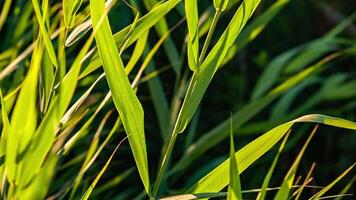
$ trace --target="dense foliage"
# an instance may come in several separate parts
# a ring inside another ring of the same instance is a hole
[[[0,194],[2,199],[170,199],[288,199],[353,198],[355,175],[354,171],[356,144],[356,81],[355,77],[356,45],[356,3],[352,0],[337,1],[285,0],[264,1],[258,0],[132,0],[65,0],[61,1],[37,0],[5,0],[0,2],[0,95],[1,99],[0,180]]]

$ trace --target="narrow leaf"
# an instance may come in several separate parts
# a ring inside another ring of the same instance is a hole
[[[142,106],[130,85],[129,79],[126,75],[118,50],[115,45],[115,41],[113,37],[108,19],[106,15],[104,1],[100,0],[91,0],[90,5],[91,17],[94,30],[98,30],[95,36],[99,53],[107,79],[108,84],[112,93],[114,103],[120,115],[124,127],[128,136],[129,141],[136,163],[142,181],[145,187],[147,193],[150,191],[149,183],[148,168],[146,144],[144,132],[144,115]],[[102,24],[99,27],[98,25],[101,20],[103,20]]]

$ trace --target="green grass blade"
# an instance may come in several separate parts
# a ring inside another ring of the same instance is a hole
[[[156,7],[137,21],[136,26],[136,27],[132,32],[130,37],[126,43],[126,47],[130,46],[133,43],[153,26],[164,16],[176,6],[181,0],[169,0]],[[90,63],[86,69],[81,73],[80,78],[82,78],[97,69],[101,66],[101,61],[98,54],[95,54],[91,60]],[[129,26],[114,34],[114,39],[117,46],[121,46],[125,41],[124,42],[125,37],[130,30],[132,25]]]
[[[57,67],[58,67],[58,63],[57,59],[52,42],[50,36],[46,27],[45,24],[44,18],[42,17],[41,10],[39,5],[38,0],[32,0],[32,2],[36,16],[40,29],[43,39],[45,45],[48,53],[54,66]]]
[[[235,157],[234,137],[233,135],[234,135],[232,127],[232,120],[231,118],[230,127],[231,125],[230,136],[230,162],[229,173],[230,185],[229,183],[228,189],[227,200],[242,200],[241,183],[238,170],[238,164]]]
[[[229,0],[213,0],[213,5],[214,3],[215,10],[224,11],[226,8],[229,2]]]
[[[249,1],[245,0],[241,5],[231,20],[227,28],[222,35],[217,43],[208,55],[204,61],[201,66],[198,74],[195,73],[192,78],[185,98],[179,115],[179,119],[176,124],[177,130],[179,132],[183,132],[194,114],[203,96],[215,73],[219,67],[228,50],[234,42],[236,38],[258,5],[261,0],[253,0]]]
[[[78,10],[82,2],[82,0],[63,0],[63,4],[62,2],[63,8],[63,14],[65,26],[68,28],[70,28],[74,25],[76,13]]]
[[[258,195],[256,199],[259,200],[264,200],[266,196],[267,189],[273,174],[275,167],[276,166],[280,155],[288,139],[290,132],[291,131],[289,131],[284,138],[282,142],[276,155],[273,160],[273,162],[267,173],[267,174],[264,179],[261,189],[261,190]]]
[[[99,53],[103,64],[103,66],[112,95],[114,103],[120,115],[124,127],[128,136],[129,141],[141,179],[145,187],[147,193],[150,191],[147,156],[146,144],[144,132],[144,115],[142,106],[130,85],[129,79],[126,75],[123,64],[119,55],[118,49],[116,48],[114,39],[111,33],[111,30],[108,19],[106,15],[104,2],[100,0],[90,0],[90,6],[92,23],[94,28],[97,32],[95,36]],[[103,18],[103,23],[98,27],[97,25]]]
[[[94,188],[101,177],[108,167],[110,163],[116,152],[122,143],[126,138],[123,140],[118,144],[109,158],[102,169],[101,169],[99,173],[89,187],[84,194],[81,199],[83,200],[87,200],[91,194],[94,189]],[[94,26],[95,28],[95,25]]]
[[[188,28],[188,45],[187,52],[188,60],[188,64],[192,71],[197,72],[199,68],[199,42],[198,21],[198,11],[197,0],[186,0],[185,3],[185,11]]]
[[[32,57],[29,71],[25,79],[22,84],[15,106],[11,119],[11,134],[8,135],[6,143],[6,157],[5,164],[7,169],[8,177],[9,182],[14,182],[18,175],[17,170],[18,162],[16,162],[18,154],[21,154],[27,147],[31,140],[36,128],[37,122],[36,96],[37,94],[38,74],[40,69],[40,65],[42,57],[43,50],[41,41],[37,39],[37,41]]]
[[[320,123],[333,126],[349,129],[356,130],[356,123],[351,121],[346,120],[317,114],[311,115],[306,115],[278,126],[256,139],[235,153],[236,159],[239,164],[239,173],[242,173],[248,167],[274,146],[285,134],[293,124],[301,122],[307,122]],[[189,190],[194,193],[211,192],[217,192],[227,186],[229,181],[224,175],[228,173],[230,160],[228,159],[204,177]]]
[[[137,41],[133,52],[128,63],[126,65],[125,70],[128,75],[133,69],[136,64],[144,52],[148,40],[147,40],[149,33],[149,31],[148,31],[141,36]]]
[[[11,6],[12,0],[5,0],[4,5],[3,3],[3,7],[0,14],[0,32],[7,18],[7,16],[9,12]]]

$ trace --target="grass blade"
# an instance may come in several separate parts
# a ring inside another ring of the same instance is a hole
[[[303,146],[294,162],[289,170],[286,175],[281,186],[281,188],[277,193],[274,199],[277,200],[288,200],[290,191],[293,184],[296,172],[300,162],[306,149],[312,138],[315,134],[318,128],[318,125],[316,125]]]
[[[58,67],[58,63],[57,59],[52,42],[49,34],[45,25],[45,21],[43,17],[42,18],[41,10],[39,5],[38,0],[32,0],[32,2],[36,16],[40,29],[43,39],[45,45],[51,60],[53,65],[56,67]]]
[[[333,126],[355,130],[356,130],[356,123],[351,121],[346,120],[317,114],[307,115],[301,117],[278,126],[256,139],[247,145],[237,152],[235,154],[236,159],[239,164],[239,173],[241,173],[249,166],[264,154],[278,142],[285,134],[295,123],[306,122],[320,123]],[[228,178],[223,178],[224,174],[228,173],[230,160],[228,159],[203,178],[190,189],[193,193],[213,192],[217,192],[219,191],[228,185]]]
[[[63,0],[63,14],[65,26],[68,28],[70,28],[74,25],[76,13],[78,10],[82,2],[82,0]]]
[[[289,135],[291,131],[288,131],[282,142],[276,155],[270,168],[267,173],[267,174],[264,179],[261,189],[261,190],[258,195],[256,199],[259,200],[264,200],[266,196],[267,189],[273,174],[275,167],[276,166],[280,155],[288,139]]]
[[[188,45],[187,52],[188,60],[188,64],[191,70],[195,72],[198,72],[199,66],[199,42],[198,21],[198,11],[197,0],[186,0],[185,3],[185,11],[188,28]]]
[[[120,115],[122,122],[127,134],[129,141],[141,179],[145,187],[147,193],[150,191],[147,156],[146,144],[144,132],[144,115],[142,106],[130,85],[129,79],[126,75],[123,64],[120,58],[118,50],[115,45],[108,19],[106,15],[104,2],[100,0],[90,0],[90,6],[92,23],[94,28],[97,32],[95,36],[99,53],[102,61],[108,84],[112,93],[114,103]],[[98,27],[99,22],[103,19],[102,24]]]
[[[233,138],[232,120],[230,122],[230,167],[229,171],[230,181],[228,188],[227,200],[242,200],[241,184],[238,169],[238,164],[235,157],[234,137]]]

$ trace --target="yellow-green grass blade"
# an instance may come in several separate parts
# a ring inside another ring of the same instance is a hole
[[[43,54],[43,64],[41,70],[40,86],[41,90],[40,91],[40,110],[42,114],[46,112],[50,103],[50,99],[52,95],[55,73],[54,68],[49,57],[48,53],[45,51]]]
[[[298,188],[295,192],[295,200],[298,200],[300,197],[304,189],[311,180],[313,180],[313,178],[311,178],[311,176],[316,164],[314,162],[308,172],[307,177],[306,175],[305,179],[300,188]]]
[[[214,3],[215,10],[224,11],[226,8],[229,2],[229,0],[213,0],[213,5]]]
[[[310,115],[306,115],[291,121],[285,123],[274,128],[250,143],[235,153],[236,160],[239,164],[239,173],[241,173],[264,154],[272,148],[286,133],[295,123],[304,122],[320,123],[337,127],[349,129],[356,130],[356,123],[348,120],[333,117],[317,114]],[[212,192],[217,192],[221,190],[228,185],[229,181],[229,177],[224,176],[228,173],[230,160],[228,159],[204,177],[188,191],[195,193]]]
[[[273,162],[267,173],[265,177],[262,185],[261,190],[258,195],[256,199],[259,200],[264,200],[266,196],[268,186],[272,177],[275,167],[276,166],[280,155],[288,139],[289,135],[291,131],[288,131],[281,144],[276,155],[273,160]]]
[[[46,162],[42,168],[37,174],[32,181],[31,184],[24,188],[23,190],[17,191],[15,198],[16,199],[30,200],[37,199],[45,199],[51,183],[51,181],[55,172],[55,168],[57,163],[57,157],[54,155],[49,155],[49,156]]]
[[[140,58],[144,52],[148,40],[147,40],[149,33],[149,31],[148,31],[141,36],[137,41],[133,52],[128,63],[126,65],[125,70],[128,75],[133,69]]]
[[[125,138],[118,144],[109,158],[102,169],[101,169],[99,173],[89,187],[85,192],[81,199],[83,200],[87,200],[89,198],[97,183],[108,167],[110,163],[116,152],[120,146],[123,141],[125,141],[126,138]],[[94,26],[95,28],[95,25]]]
[[[104,70],[110,90],[111,90],[114,103],[119,113],[129,141],[136,163],[141,179],[145,187],[147,193],[149,193],[150,189],[148,170],[147,154],[144,127],[144,114],[142,106],[134,92],[126,75],[118,50],[115,45],[115,41],[111,33],[111,30],[108,19],[106,15],[104,2],[100,0],[91,0],[90,5],[91,17],[94,30],[97,30],[95,37],[98,49],[103,65]],[[103,18],[102,24],[98,27],[98,23]]]
[[[137,27],[133,30],[129,39],[127,43],[126,47],[130,46],[133,43],[153,26],[164,16],[178,4],[181,0],[169,0],[156,7],[137,21],[136,26]],[[82,78],[97,69],[101,66],[101,61],[98,54],[95,54],[91,59],[89,64],[85,70],[81,73],[80,78]],[[114,39],[117,46],[120,46],[125,42],[124,39],[126,35],[129,31],[131,27],[131,25],[114,34]]]
[[[63,4],[62,2],[63,8],[63,15],[64,21],[66,28],[70,28],[74,25],[76,14],[82,2],[82,0],[63,0]]]
[[[198,72],[199,66],[199,42],[198,21],[198,11],[197,0],[185,0],[185,13],[187,22],[188,30],[188,45],[187,52],[188,60],[188,64],[192,71],[197,72]]]
[[[42,164],[45,160],[48,153],[52,147],[54,141],[57,128],[60,122],[60,118],[65,112],[69,104],[74,93],[77,82],[82,60],[89,48],[91,43],[94,38],[94,33],[87,41],[74,62],[71,69],[62,81],[60,85],[59,94],[56,98],[52,100],[51,108],[41,122],[34,136],[33,142],[30,145],[28,151],[25,152],[24,160],[21,164],[33,170],[31,172],[24,170],[21,175],[23,183],[28,183],[35,175],[41,168]]]
[[[5,0],[3,6],[3,7],[0,14],[0,32],[7,18],[7,16],[9,12],[11,6],[12,0]]]
[[[20,163],[21,169],[18,173],[21,183],[22,187],[30,183],[40,172],[43,166],[47,163],[46,158],[52,147],[59,121],[58,110],[58,99],[56,96],[52,101],[51,105],[48,110],[47,114],[45,116],[42,120],[33,137],[28,147],[24,153],[23,158]]]
[[[276,200],[288,200],[290,192],[291,189],[293,184],[297,169],[302,158],[306,149],[310,142],[312,138],[315,134],[318,128],[318,125],[316,125],[310,135],[309,135],[307,140],[300,151],[299,152],[296,159],[295,160],[285,176],[281,186],[281,189],[279,190],[274,198]]]
[[[111,92],[109,92],[104,98],[93,114],[90,117],[78,131],[67,141],[62,150],[64,155],[67,155],[77,142],[80,138],[84,137],[88,132],[88,130],[90,126],[94,120],[101,110],[110,99],[111,97]]]
[[[342,190],[341,189],[340,195],[345,195],[352,187],[353,186],[356,179],[356,175],[354,175],[354,176]],[[339,198],[335,198],[335,200],[340,200],[343,198],[341,197],[337,197]]]
[[[230,22],[228,26],[216,44],[202,64],[199,70],[198,74],[194,73],[184,100],[178,119],[176,123],[176,127],[178,132],[183,132],[194,114],[203,96],[215,73],[219,67],[228,50],[234,42],[236,38],[258,5],[261,0],[253,0],[249,1],[245,0],[238,9],[233,17]]]
[[[108,181],[101,186],[94,190],[92,195],[93,197],[97,197],[99,194],[103,193],[108,190],[114,187],[119,184],[124,180],[128,178],[134,171],[136,169],[132,168],[129,168],[122,173],[113,178],[109,181]]]
[[[58,67],[58,63],[57,59],[52,42],[48,31],[45,25],[44,18],[42,17],[41,10],[39,5],[38,0],[32,0],[32,2],[36,16],[40,29],[43,39],[45,45],[52,62],[55,67]]]
[[[321,190],[310,198],[310,200],[314,200],[319,199],[327,192],[333,187],[354,168],[356,164],[355,163],[347,169],[341,174],[333,181],[328,185]]]
[[[86,18],[89,18],[89,15],[86,15],[83,20],[86,19],[85,21],[75,27],[69,34],[65,40],[65,47],[69,47],[71,46],[83,37],[92,27],[91,20]],[[117,1],[118,0],[109,0],[105,2],[105,5],[108,13],[110,11]]]
[[[78,80],[78,78],[82,64],[84,58],[89,49],[91,44],[94,39],[94,32],[88,39],[77,56],[72,65],[70,70],[65,76],[62,80],[60,84],[59,99],[59,110],[60,116],[64,115],[75,91]]]
[[[6,151],[6,145],[7,135],[8,135],[11,128],[10,126],[10,122],[6,111],[6,107],[3,95],[2,94],[1,87],[0,90],[1,112],[2,124],[2,128],[0,144],[0,148],[1,156],[5,155]],[[2,180],[3,173],[2,173],[4,169],[4,165],[2,163],[1,166],[1,178],[0,180]]]
[[[242,200],[241,183],[238,170],[238,164],[235,157],[234,137],[233,135],[234,135],[232,127],[232,118],[230,121],[230,163],[229,170],[230,182],[228,187],[227,200]]]
[[[41,40],[38,38],[32,57],[30,67],[28,74],[23,82],[18,96],[16,102],[11,118],[11,129],[6,141],[6,155],[5,164],[7,171],[7,177],[10,183],[14,183],[19,178],[18,167],[17,156],[22,153],[26,149],[30,142],[35,131],[37,123],[37,117],[36,100],[37,92],[38,74],[40,69],[43,49]],[[18,182],[15,183],[19,184]]]

